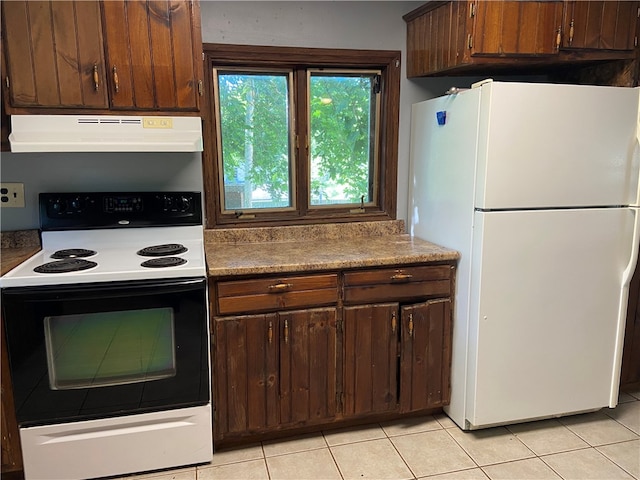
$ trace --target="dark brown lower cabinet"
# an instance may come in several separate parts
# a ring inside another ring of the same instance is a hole
[[[336,412],[336,308],[319,308],[273,313],[241,316],[219,317],[215,319],[215,337],[214,384],[215,402],[214,438],[221,439],[232,436],[263,432],[277,427],[318,422],[333,418]]]
[[[214,439],[217,447],[252,441],[258,436],[269,437],[288,431],[303,431],[331,424],[349,424],[442,407],[449,402],[452,314],[451,303],[454,290],[455,266],[449,262],[424,265],[376,268],[234,279],[230,278],[212,282],[212,308],[215,312],[213,332]]]
[[[343,412],[345,416],[388,412],[392,411],[409,412],[439,407],[447,404],[449,400],[449,380],[451,353],[451,302],[449,298],[432,300],[423,303],[406,305],[391,303],[344,307],[344,405]]]
[[[444,406],[449,403],[450,390],[449,386],[451,358],[451,300],[447,298],[431,300],[423,303],[402,307],[400,362],[400,411],[407,412]]]
[[[387,303],[344,307],[344,379],[343,383],[344,397],[343,415],[357,415],[397,410],[398,386],[398,307],[398,303]]]

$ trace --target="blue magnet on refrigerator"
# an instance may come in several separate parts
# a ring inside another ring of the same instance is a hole
[[[446,111],[439,111],[437,112],[436,113],[437,121],[438,125],[445,125],[446,121]]]

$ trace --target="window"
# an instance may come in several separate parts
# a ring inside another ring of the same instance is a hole
[[[328,222],[384,220],[395,218],[399,81],[399,52],[311,49],[205,44],[209,100],[205,118],[205,197],[207,204],[207,227],[223,226],[274,225]]]

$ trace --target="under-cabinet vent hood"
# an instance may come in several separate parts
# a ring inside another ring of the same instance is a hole
[[[76,115],[12,115],[11,120],[12,129],[9,138],[12,152],[194,152],[203,150],[201,117],[136,116]]]

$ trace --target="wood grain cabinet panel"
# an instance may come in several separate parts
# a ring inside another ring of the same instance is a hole
[[[397,376],[398,350],[398,303],[344,307],[344,384],[344,415],[356,415],[378,413],[397,410],[398,382]]]
[[[10,107],[43,107],[108,108],[104,61],[102,28],[99,3],[94,1],[20,1],[2,2],[2,12],[6,69],[4,81]]]
[[[317,274],[305,276],[291,276],[273,277],[258,279],[224,281],[217,284],[217,292],[218,310],[220,314],[244,313],[287,308],[294,308],[335,304],[338,299],[338,274]]]
[[[399,268],[344,273],[344,301],[349,304],[356,303],[404,300],[421,297],[445,296],[451,294],[451,268],[447,265],[437,266]]]
[[[192,3],[183,1],[141,0],[110,0],[102,2],[107,56],[107,67],[110,77],[111,107],[115,109],[172,110],[198,110],[198,92],[202,59],[201,54],[202,49],[199,28],[194,21],[195,11]]]
[[[7,113],[36,113],[35,108],[51,109],[52,113],[58,109],[88,110],[103,113],[111,110],[128,111],[197,112],[202,91],[202,46],[199,4],[198,0],[110,0],[64,1],[58,0],[36,1],[17,0],[2,3],[3,43],[6,65],[4,84]]]
[[[585,1],[570,1],[566,4],[563,28],[563,34],[562,49],[571,49],[613,50],[632,51],[634,47],[636,32],[636,24],[640,2],[634,1]]]
[[[280,370],[279,374],[280,390],[280,419],[282,424],[305,424],[332,419],[336,413],[336,327],[337,313],[335,308],[323,308],[292,311],[279,313],[280,343]]]
[[[512,56],[529,55],[553,55],[558,54],[563,5],[562,1],[476,1],[471,4],[472,31],[468,44],[472,55]]]
[[[464,74],[499,72],[504,73],[535,67],[537,72],[560,65],[609,60],[630,60],[634,58],[639,1],[549,1],[473,0],[468,2],[452,1],[435,1],[427,3],[402,17],[407,23],[407,77],[435,75]]]
[[[401,313],[400,385],[400,411],[407,412],[448,405],[450,397],[451,338],[452,332],[451,300],[447,298],[434,300],[419,304],[403,306]]]
[[[277,432],[311,428],[343,421],[354,421],[442,407],[449,403],[449,386],[452,318],[451,303],[454,290],[455,265],[443,264],[403,266],[300,275],[288,275],[211,281],[212,308],[214,312],[213,377],[215,405],[214,438],[219,445],[249,441],[257,435],[272,435]]]
[[[244,316],[216,318],[214,323],[215,355],[214,381],[215,409],[214,429],[219,439],[228,434],[252,431],[259,431],[279,424],[278,405],[278,375],[279,342],[273,335],[277,328],[277,314]]]
[[[214,438],[218,440],[278,429],[287,425],[301,425],[330,421],[336,414],[336,308],[322,308],[256,315],[221,317],[215,319],[214,367],[213,371],[215,411],[214,428]]]

